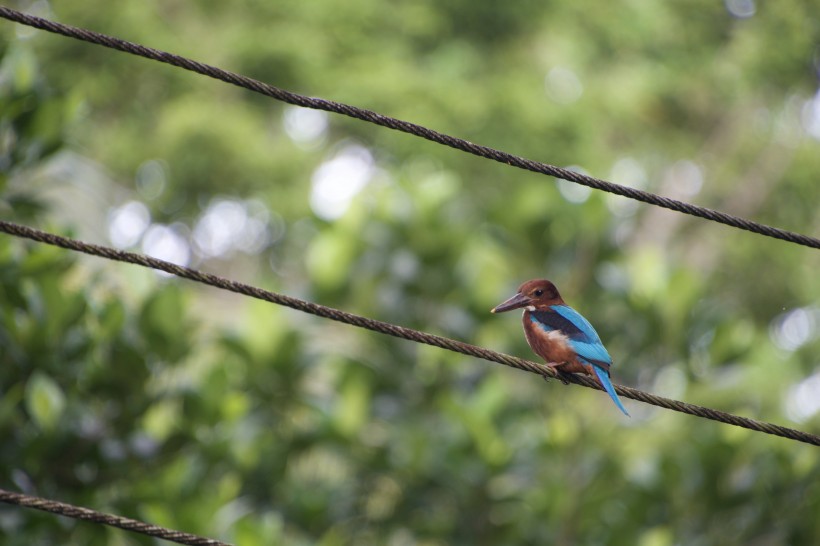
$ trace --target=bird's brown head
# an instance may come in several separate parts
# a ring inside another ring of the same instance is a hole
[[[544,279],[527,281],[520,286],[516,294],[491,310],[492,313],[499,313],[525,307],[544,308],[553,305],[564,304],[564,303],[556,287],[551,281]]]

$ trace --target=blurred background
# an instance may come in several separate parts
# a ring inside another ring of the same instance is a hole
[[[633,418],[623,417],[605,395],[444,351],[400,341],[143,270],[1,236],[0,246],[0,486],[246,545],[611,544],[615,545],[808,544],[820,540],[820,454],[817,448],[626,401]],[[820,434],[820,253],[507,167],[366,123],[290,106],[172,67],[0,21],[0,215],[7,220],[147,254],[334,307],[530,358],[518,317],[487,312],[529,278],[548,277],[595,326],[615,359],[613,380],[658,394]],[[293,0],[276,1],[6,1],[13,8],[194,58],[295,92],[353,104],[505,151],[810,235],[820,236],[820,13],[813,2],[735,0],[676,3],[575,1]],[[0,537],[4,544],[152,544],[139,536],[12,507],[0,508]]]

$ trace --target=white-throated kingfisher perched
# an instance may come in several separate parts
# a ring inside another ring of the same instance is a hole
[[[596,376],[605,390],[623,413],[629,415],[616,393],[609,377],[609,369],[612,364],[612,360],[594,328],[582,315],[566,304],[553,283],[548,280],[530,280],[521,285],[515,295],[492,309],[492,314],[523,308],[523,325],[527,341],[533,351],[559,372],[576,373],[583,373]]]

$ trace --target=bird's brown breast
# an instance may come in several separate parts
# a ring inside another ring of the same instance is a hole
[[[567,373],[579,373],[592,374],[591,366],[585,365],[578,360],[576,352],[572,348],[566,335],[558,330],[546,330],[532,322],[529,310],[525,310],[523,317],[523,322],[526,338],[532,350],[549,364]]]

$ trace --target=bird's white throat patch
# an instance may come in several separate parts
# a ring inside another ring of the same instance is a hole
[[[525,308],[527,311],[534,312],[536,309],[536,307],[532,305],[530,305]]]

